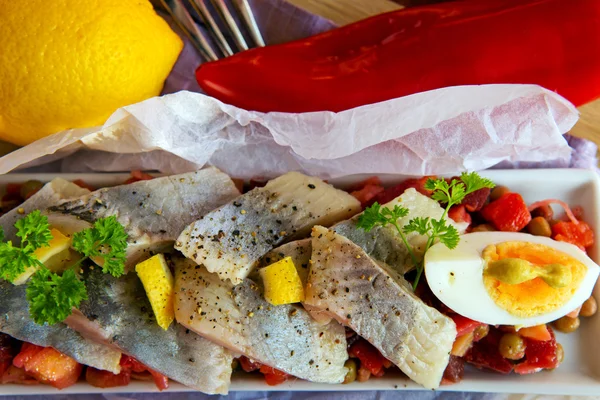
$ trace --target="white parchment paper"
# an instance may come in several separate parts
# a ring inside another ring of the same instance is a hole
[[[360,173],[438,174],[489,168],[503,161],[516,162],[536,162],[554,160],[569,160],[572,151],[563,136],[577,121],[578,112],[568,101],[554,93],[534,85],[485,85],[446,88],[364,106],[338,113],[320,112],[299,114],[250,112],[228,105],[199,93],[184,91],[150,99],[117,110],[102,127],[70,130],[47,137],[0,158],[0,173],[63,158],[62,169],[69,171],[128,171],[132,169],[154,169],[167,173],[190,171],[206,165],[214,165],[233,176],[241,178],[272,177],[291,170],[297,170],[324,178],[329,178]]]

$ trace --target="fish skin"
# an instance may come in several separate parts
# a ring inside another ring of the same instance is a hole
[[[317,178],[311,177],[295,172],[291,172],[270,181],[263,188],[256,188],[250,191],[193,223],[185,229],[177,240],[175,247],[187,257],[205,266],[211,272],[217,273],[221,279],[229,279],[236,285],[249,275],[256,264],[267,252],[281,244],[309,233],[311,227],[317,224],[329,225],[349,217],[360,211],[360,202],[349,194],[337,189]]]
[[[98,268],[84,273],[88,294],[88,300],[81,303],[79,310],[68,317],[65,323],[90,339],[116,348],[133,357],[146,366],[182,384],[209,394],[226,394],[230,383],[233,357],[231,353],[222,347],[199,336],[178,324],[173,324],[165,331],[157,324],[145,291],[141,282],[133,272],[117,278],[104,274]]]
[[[16,236],[17,229],[13,226],[17,221],[23,218],[29,213],[37,209],[44,210],[49,207],[57,205],[65,200],[78,197],[91,192],[89,190],[82,188],[73,183],[60,178],[56,178],[43,186],[39,191],[23,202],[20,206],[13,209],[0,217],[0,226],[3,228],[6,240],[10,240],[15,244],[19,244],[21,239]]]
[[[199,171],[177,175],[163,177],[112,187],[100,189],[76,199],[49,208],[48,213],[50,223],[67,235],[90,227],[93,222],[102,217],[115,216],[124,227],[128,235],[127,260],[126,271],[143,258],[147,258],[151,252],[167,251],[181,232],[188,224],[214,209],[239,196],[239,192],[230,177],[215,168],[208,168]]]
[[[438,387],[448,362],[451,349],[456,336],[456,327],[453,321],[436,310],[424,304],[410,289],[408,284],[399,273],[375,262],[357,245],[332,230],[322,227],[314,227],[312,234],[312,262],[309,273],[309,280],[305,293],[305,303],[328,312],[341,323],[349,327],[380,350],[381,354],[395,364],[411,379],[427,388],[432,389]]]
[[[81,335],[64,324],[60,323],[53,325],[39,325],[30,319],[28,302],[26,298],[26,286],[15,286],[5,281],[0,281],[0,331],[19,340],[45,347],[52,347],[82,364],[117,374],[120,372],[120,366],[121,352],[85,338]]]
[[[360,214],[348,220],[340,222],[332,227],[335,232],[349,239],[360,247],[372,258],[391,267],[401,274],[404,274],[415,268],[407,248],[397,233],[396,228],[390,225],[375,227],[368,232],[362,229],[356,228]],[[437,219],[442,217],[444,210],[438,202],[420,193],[413,188],[409,188],[400,196],[382,206],[391,209],[396,205],[403,206],[409,210],[408,216],[398,219],[398,223],[401,228],[409,223],[409,221],[417,217],[429,217]],[[423,258],[427,237],[413,232],[406,235],[407,241],[411,246],[417,258]],[[465,223],[457,223],[448,218],[448,222],[456,227],[460,235],[464,233],[469,224]]]
[[[344,364],[348,357],[346,345],[345,329],[335,321],[325,326],[320,325],[313,321],[308,313],[300,307],[293,305],[272,306],[264,300],[261,287],[248,278],[235,287],[231,282],[220,280],[218,276],[189,260],[182,260],[176,263],[175,302],[176,318],[179,323],[205,337],[261,363],[285,372],[296,377],[315,382],[338,383],[343,381],[347,371]]]

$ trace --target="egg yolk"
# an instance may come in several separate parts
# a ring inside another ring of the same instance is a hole
[[[491,262],[509,258],[525,260],[537,266],[542,267],[554,264],[560,264],[570,269],[572,278],[566,286],[554,289],[539,277],[517,284],[509,284],[502,282],[494,277],[484,274],[483,279],[484,285],[489,295],[496,304],[510,313],[519,317],[532,317],[554,311],[562,306],[574,295],[584,278],[588,268],[582,263],[567,254],[545,245],[526,242],[513,241],[490,245],[485,248],[482,255],[486,265]]]

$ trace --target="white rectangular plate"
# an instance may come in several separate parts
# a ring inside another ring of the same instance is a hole
[[[557,334],[557,339],[564,346],[565,360],[558,369],[521,377],[515,374],[505,375],[482,371],[467,366],[462,383],[440,387],[439,391],[453,391],[585,395],[600,394],[600,313],[593,317],[583,320],[579,330],[571,335]],[[550,198],[562,200],[572,206],[582,206],[585,212],[584,219],[592,226],[596,235],[600,235],[600,186],[598,176],[594,171],[570,169],[540,169],[536,170],[492,170],[481,173],[499,185],[505,185],[522,195],[527,203]],[[299,380],[290,381],[275,387],[268,386],[260,376],[239,373],[234,376],[231,391],[347,391],[370,390],[426,390],[401,375],[387,375],[381,378],[373,378],[364,383],[355,382],[349,385],[338,385],[316,384]],[[20,183],[30,179],[37,179],[45,182],[59,176],[69,180],[82,179],[96,187],[115,185],[124,182],[129,174],[8,174],[0,177],[0,192],[7,183],[14,182]],[[80,383],[59,393],[148,393],[158,391],[152,382],[132,382],[129,386],[110,389],[98,389],[84,383]],[[42,385],[31,386],[3,385],[0,389],[0,395],[55,394],[59,392],[51,387]],[[355,176],[330,181],[335,185],[344,188],[369,176]],[[401,182],[407,176],[380,176],[385,185]],[[590,254],[596,262],[600,261],[600,240],[597,240]],[[193,391],[173,382],[168,392]],[[600,301],[600,288],[597,284],[594,295]]]

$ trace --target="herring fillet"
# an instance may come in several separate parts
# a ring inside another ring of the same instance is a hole
[[[56,205],[65,200],[78,197],[86,194],[90,192],[89,190],[82,188],[73,183],[60,178],[56,178],[43,186],[39,191],[23,202],[20,206],[13,209],[0,217],[0,226],[3,228],[6,240],[10,240],[15,244],[20,243],[20,239],[16,235],[17,231],[14,224],[29,213],[37,209],[44,210],[49,207]]]
[[[103,273],[97,268],[84,274],[88,291],[88,300],[81,303],[80,307],[64,322],[89,339],[112,346],[133,357],[146,366],[182,384],[209,394],[226,394],[230,383],[233,357],[228,350],[195,334],[179,324],[173,324],[165,331],[157,324],[150,304],[142,284],[135,273],[129,273],[118,279]]]
[[[54,348],[82,364],[119,374],[121,353],[115,350],[84,338],[78,333],[61,323],[53,325],[39,325],[30,319],[28,302],[26,298],[25,286],[16,286],[4,281],[0,281],[0,331],[22,341],[28,342],[41,346]],[[11,240],[15,244],[19,242],[14,224],[29,213],[37,209],[45,209],[50,206],[56,205],[65,200],[87,194],[89,190],[82,188],[75,184],[61,178],[55,178],[19,206],[0,217],[0,225],[3,229],[7,240]]]
[[[381,351],[382,355],[399,367],[409,378],[429,389],[438,387],[448,362],[451,349],[456,336],[456,326],[452,320],[424,303],[416,297],[400,274],[375,262],[357,244],[331,230],[318,226],[312,231],[312,262],[309,273],[305,303],[328,312],[341,323],[351,328]]]
[[[335,321],[325,326],[315,323],[304,309],[294,305],[272,306],[264,300],[261,287],[249,279],[234,287],[232,283],[221,280],[214,274],[190,260],[183,259],[176,262],[175,293],[175,312],[177,321],[191,330],[207,338],[228,348],[235,353],[241,353],[254,360],[300,378],[315,382],[332,383],[339,383],[343,381],[347,371],[344,364],[348,357],[346,346],[345,328]]]
[[[15,339],[45,347],[52,347],[82,364],[117,374],[120,372],[120,366],[121,352],[85,338],[64,324],[60,323],[53,325],[39,325],[30,319],[28,302],[26,298],[26,286],[15,286],[5,281],[0,281],[0,331],[14,337]]]
[[[89,227],[93,222],[102,217],[115,216],[128,233],[127,262],[126,267],[130,267],[153,251],[162,251],[168,249],[186,226],[203,215],[237,197],[239,193],[230,177],[215,168],[208,168],[199,171],[177,175],[162,177],[120,186],[104,188],[72,200],[50,208],[48,214],[50,223],[65,233],[72,233]]]
[[[331,228],[337,233],[349,239],[364,250],[370,257],[391,267],[401,274],[408,272],[414,267],[407,248],[397,233],[396,228],[390,225],[375,227],[368,232],[362,229],[356,228],[360,214],[348,220],[340,222]],[[438,202],[420,193],[413,188],[409,188],[401,195],[382,206],[390,209],[397,205],[407,208],[409,212],[406,217],[397,220],[400,227],[407,225],[412,218],[419,217],[430,217],[436,219],[441,218],[444,211]],[[422,257],[424,253],[427,237],[413,232],[406,235],[407,240],[417,257]],[[469,224],[463,223],[457,223],[447,217],[450,224],[454,225],[460,234],[464,233]]]
[[[311,177],[295,172],[290,172],[268,182],[265,187],[256,188],[201,218],[186,228],[177,239],[175,247],[187,257],[205,266],[211,272],[217,273],[221,279],[228,279],[237,284],[249,275],[256,262],[270,250],[283,243],[308,234],[311,227],[318,224],[327,226],[351,216],[360,211],[360,202],[346,192],[339,190],[317,178]]]

